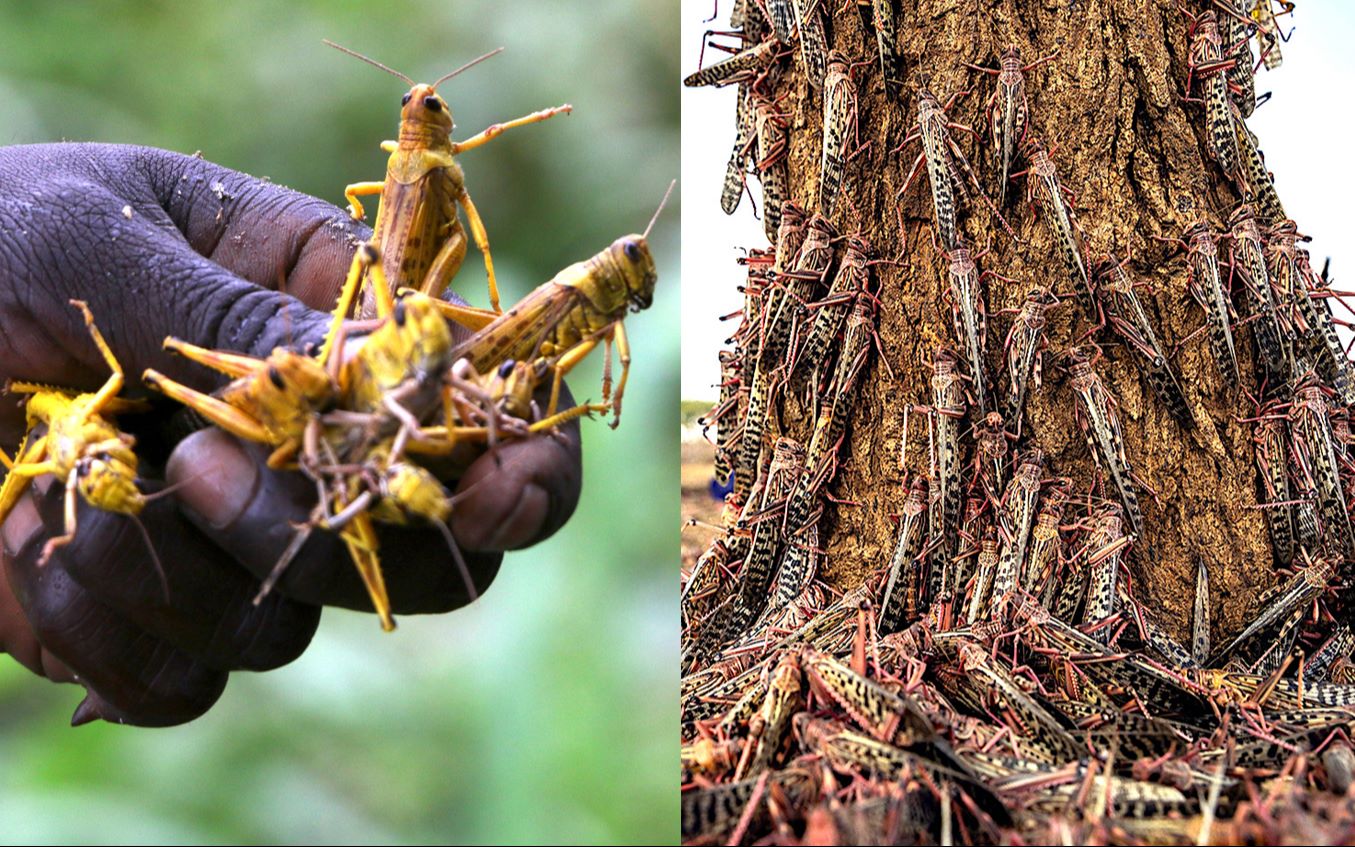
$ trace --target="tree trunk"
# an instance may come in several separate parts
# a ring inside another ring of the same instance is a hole
[[[1129,259],[1130,276],[1148,285],[1138,293],[1167,352],[1204,324],[1204,311],[1186,294],[1187,266],[1182,251],[1153,237],[1177,238],[1200,213],[1218,233],[1241,196],[1209,154],[1203,104],[1184,102],[1190,20],[1169,0],[1022,3],[998,0],[904,0],[897,17],[901,84],[886,92],[873,34],[854,5],[832,10],[827,43],[854,63],[857,115],[840,199],[830,219],[840,234],[865,236],[883,262],[872,267],[879,294],[878,330],[889,370],[872,358],[841,412],[846,432],[836,475],[822,488],[826,505],[819,524],[825,581],[846,590],[889,564],[906,493],[900,460],[906,405],[932,403],[930,362],[939,343],[957,347],[946,290],[948,260],[937,244],[934,208],[925,166],[899,202],[900,189],[922,147],[915,141],[896,149],[918,122],[916,84],[925,78],[938,99],[969,89],[948,114],[952,121],[979,129],[985,125],[985,100],[996,87],[993,77],[964,67],[968,63],[995,68],[1002,49],[1016,44],[1026,62],[1057,53],[1056,59],[1025,74],[1030,134],[1047,141],[1061,184],[1073,194],[1088,268],[1110,253]],[[1254,392],[1263,375],[1255,361],[1249,328],[1236,330],[1241,379],[1236,387],[1225,382],[1203,333],[1186,342],[1172,361],[1196,425],[1184,427],[1151,388],[1134,355],[1106,328],[1094,334],[1105,355],[1094,367],[1118,404],[1128,460],[1142,481],[1143,531],[1127,559],[1136,595],[1171,635],[1187,641],[1197,561],[1209,569],[1215,642],[1236,632],[1257,610],[1256,595],[1276,580],[1265,520],[1260,512],[1251,425],[1237,421],[1256,412],[1241,386]],[[1048,285],[1062,295],[1076,291],[1052,227],[1024,197],[1024,178],[1010,184],[1004,211],[1021,241],[1012,241],[977,197],[959,211],[961,237],[978,255],[979,268],[1003,276],[986,278],[988,380],[998,396],[1007,387],[1002,346],[1016,310],[1032,287]],[[1037,447],[1045,452],[1045,476],[1071,477],[1076,498],[1093,490],[1113,501],[1116,491],[1098,470],[1074,416],[1076,398],[1057,356],[1094,327],[1076,297],[1068,296],[1049,314],[1043,385],[1029,388],[1017,451]],[[771,91],[789,125],[788,199],[812,212],[818,207],[824,109],[820,86],[809,86],[799,53],[786,58]],[[809,444],[815,414],[796,391],[775,397],[764,441],[764,463],[778,434]],[[999,197],[1000,174],[989,139],[951,130],[991,197]],[[927,418],[913,413],[904,464],[911,474],[928,473]],[[972,468],[973,439],[967,435],[978,416],[971,406],[961,433],[965,468]]]
[[[735,490],[724,533],[689,580],[684,599],[684,837],[763,836],[770,818],[753,798],[776,791],[789,821],[803,814],[809,844],[877,838],[884,824],[866,817],[919,770],[958,775],[968,803],[1039,841],[1077,817],[1049,818],[1015,787],[1039,772],[1055,781],[1097,759],[1120,776],[1116,817],[1198,814],[1201,805],[1165,784],[1168,769],[1228,751],[1228,768],[1281,767],[1291,748],[1260,742],[1229,718],[1245,698],[1304,747],[1348,715],[1338,710],[1300,727],[1320,679],[1324,706],[1352,703],[1348,634],[1331,636],[1350,599],[1327,596],[1355,549],[1349,515],[1348,409],[1355,387],[1316,279],[1282,252],[1291,229],[1241,116],[1255,107],[1245,74],[1220,64],[1246,42],[1241,28],[1203,41],[1225,3],[1199,0],[1186,15],[1176,0],[1059,2],[901,0],[894,84],[861,10],[880,14],[892,3],[817,3],[825,13],[824,62],[811,55],[817,35],[802,1],[798,36],[778,32],[783,48],[744,77],[762,125],[751,162],[765,177],[763,208],[781,236],[810,215],[804,247],[749,253],[749,303],[732,353],[747,403],[722,402],[723,468],[732,466]],[[994,67],[1011,46],[1024,58],[1028,130],[1013,167],[1031,171],[1004,191],[998,145],[956,126],[984,127],[996,79],[966,65]],[[1206,309],[1188,294],[1188,279],[1206,280],[1178,240],[1188,231],[1216,233],[1236,309],[1234,367],[1221,328],[1201,333]],[[1004,408],[1013,380],[1003,344],[1031,290],[1059,295],[1047,314],[1043,380]],[[1251,824],[1236,785],[1214,795],[1206,817],[1219,839],[1241,838]],[[872,297],[856,295],[841,335],[814,335],[841,306],[843,269],[869,267]],[[1060,575],[1039,591],[1025,552],[1053,537],[1065,543]],[[1029,531],[1034,502],[1056,502],[1068,495],[1059,530]],[[1171,732],[1138,729],[1142,713],[1195,726],[1190,755]],[[801,587],[804,549],[823,549],[819,576],[843,597]],[[1315,782],[1294,781],[1296,795],[1314,784],[1344,793],[1342,747]],[[1260,485],[1256,443],[1275,427],[1272,491]],[[988,322],[956,320],[952,311],[978,288]],[[854,819],[817,800],[847,786],[859,800]],[[1010,743],[1024,761],[1009,768],[974,754]],[[749,0],[744,40],[769,53]],[[1256,423],[1258,397],[1292,423]],[[1280,838],[1290,824],[1275,817],[1255,840]],[[967,159],[991,201],[965,189]],[[878,328],[878,352],[862,342],[862,318]],[[1128,810],[1135,791],[1171,799]],[[946,833],[944,819],[894,825]],[[1076,837],[1101,839],[1094,810]],[[1115,589],[1123,564],[1136,610]],[[1298,571],[1276,595],[1277,565]],[[967,832],[957,840],[1006,838],[995,830]],[[1251,263],[1247,245],[1265,239],[1265,257]],[[1268,523],[1281,514],[1298,544]],[[1007,409],[1004,435],[986,413]],[[1196,604],[1196,585],[1208,584],[1209,605]],[[1053,199],[1075,194],[1068,214]],[[1207,617],[1212,640],[1191,624]]]

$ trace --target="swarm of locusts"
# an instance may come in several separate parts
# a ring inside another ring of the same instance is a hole
[[[1253,71],[1278,65],[1281,34],[1270,0],[1197,0],[1180,20],[1190,52],[1172,83],[1238,205],[1214,211],[1201,201],[1166,251],[1195,301],[1217,379],[1237,398],[1236,419],[1255,432],[1256,503],[1267,519],[1276,578],[1238,632],[1210,633],[1210,563],[1197,561],[1176,594],[1193,597],[1191,619],[1172,622],[1137,598],[1133,574],[1151,559],[1144,507],[1158,496],[1139,474],[1105,370],[1112,350],[1135,368],[1171,437],[1186,440],[1210,412],[1187,401],[1182,376],[1125,244],[1088,244],[1056,154],[1034,134],[1042,99],[1032,77],[1073,71],[1056,55],[1028,58],[1017,46],[988,45],[993,64],[971,66],[972,88],[987,95],[977,154],[967,155],[948,103],[930,91],[926,64],[904,68],[894,0],[842,4],[768,0],[734,4],[731,55],[691,74],[686,85],[737,85],[737,136],[721,203],[731,213],[756,175],[769,245],[747,251],[741,322],[721,354],[720,400],[704,420],[715,444],[715,477],[730,489],[716,537],[685,578],[682,597],[682,838],[688,843],[1007,843],[1348,841],[1355,836],[1355,758],[1348,735],[1355,716],[1355,640],[1343,591],[1352,578],[1352,365],[1336,335],[1335,292],[1312,268],[1297,225],[1286,217],[1246,119],[1256,105]],[[905,462],[909,435],[925,443],[925,461],[905,470],[892,554],[860,564],[864,583],[834,586],[821,579],[820,516],[861,507],[831,494],[866,364],[875,356],[887,381],[901,358],[878,339],[882,265],[900,263],[843,226],[855,183],[868,178],[857,100],[869,85],[907,134],[891,165],[929,182],[936,279],[954,318],[929,356],[930,391],[872,416],[901,415]],[[1006,216],[1022,179],[1033,226],[1046,228],[1056,277],[1016,281],[982,268],[988,245],[969,244],[962,223],[973,215],[1015,240]],[[1056,466],[1028,420],[1032,396],[1057,391],[1056,413],[1084,437],[1092,477]],[[792,104],[822,114],[817,183],[791,197],[786,169],[788,126],[820,133]],[[995,278],[1026,294],[1021,307],[993,316],[983,306]],[[1046,326],[1058,310],[1078,327],[1072,346],[1053,350]],[[861,11],[863,39],[836,38],[825,26]],[[813,422],[807,442],[791,436],[789,407]],[[1250,337],[1255,368],[1239,368]]]
[[[150,368],[142,376],[145,386],[190,408],[213,425],[268,448],[270,468],[299,470],[316,483],[317,505],[263,584],[256,603],[270,591],[314,530],[338,533],[361,576],[384,629],[394,629],[380,559],[377,524],[431,524],[443,533],[472,600],[478,593],[447,526],[456,500],[421,462],[450,455],[464,444],[495,446],[511,439],[549,437],[563,422],[594,413],[611,413],[618,424],[630,362],[623,318],[652,302],[657,274],[645,233],[623,236],[589,259],[570,265],[506,310],[501,309],[488,238],[456,158],[508,130],[572,111],[567,104],[493,126],[463,141],[452,141],[453,117],[437,86],[498,51],[482,56],[428,85],[339,47],[403,79],[410,87],[402,99],[398,139],[381,145],[390,155],[385,180],[350,184],[345,191],[354,219],[365,217],[359,195],[381,195],[371,240],[358,246],[334,307],[331,327],[319,349],[277,348],[263,358],[199,347],[170,336],[163,346],[231,380],[213,394],[200,393]],[[146,403],[122,398],[123,373],[84,302],[74,301],[113,375],[94,395],[43,385],[10,384],[9,391],[26,395],[29,433],[13,459],[0,453],[8,472],[0,496],[1,522],[34,476],[53,473],[65,484],[67,533],[47,543],[43,562],[76,534],[78,498],[96,508],[136,518],[147,500],[138,486],[134,438],[118,430],[116,416],[145,409]],[[464,211],[474,243],[484,255],[491,309],[478,309],[443,299],[466,254],[468,241],[458,213]],[[601,343],[607,352],[600,402],[560,408],[561,379]],[[613,387],[611,346],[616,345],[622,369]],[[469,330],[464,340],[454,342],[453,322]]]

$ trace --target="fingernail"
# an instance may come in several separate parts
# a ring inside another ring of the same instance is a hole
[[[30,494],[23,494],[0,526],[0,539],[3,543],[4,553],[9,558],[13,558],[42,526],[42,522],[36,506]]]
[[[76,707],[71,719],[71,727],[77,727],[103,718],[102,714],[91,693]]]
[[[217,530],[225,529],[236,521],[252,501],[259,478],[259,471],[255,461],[239,442],[224,432],[212,429],[196,433],[181,442],[172,455],[167,470],[167,477],[171,483],[184,482],[177,494],[180,505],[196,519]]]
[[[42,649],[40,655],[41,669],[44,676],[53,682],[60,683],[71,683],[79,681],[77,675],[59,659],[48,650]]]
[[[549,498],[546,493],[539,485],[529,483],[524,485],[519,499],[514,508],[495,529],[482,549],[498,551],[515,549],[531,542],[541,530],[549,504]]]

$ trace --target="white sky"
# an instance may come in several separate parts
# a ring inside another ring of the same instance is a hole
[[[1284,28],[1294,27],[1292,40],[1281,45],[1285,63],[1275,71],[1257,71],[1257,93],[1272,91],[1274,96],[1247,121],[1257,135],[1286,211],[1314,241],[1309,246],[1316,271],[1330,254],[1338,289],[1355,286],[1355,272],[1347,273],[1347,261],[1353,251],[1346,240],[1355,221],[1355,154],[1355,4],[1310,0],[1279,20]],[[734,136],[735,88],[684,88],[682,95],[682,158],[684,202],[682,206],[682,398],[715,400],[720,376],[716,354],[735,327],[715,317],[742,307],[737,287],[745,275],[735,261],[744,248],[765,246],[766,239],[746,195],[735,215],[727,218],[719,206],[719,195]],[[702,35],[707,29],[727,29],[730,0],[720,3],[720,17],[708,23],[713,0],[682,0],[682,74],[697,69]],[[755,181],[751,181],[755,197],[761,198]]]

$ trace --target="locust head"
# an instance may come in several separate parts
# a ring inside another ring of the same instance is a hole
[[[531,363],[509,359],[503,362],[489,381],[488,391],[496,406],[500,408],[507,414],[529,422],[532,416],[532,398],[540,376]]]
[[[403,80],[411,87],[402,99],[402,137],[406,128],[415,130],[414,135],[422,135],[416,131],[421,128],[426,132],[430,129],[447,137],[453,129],[452,115],[446,101],[435,91],[440,84],[469,68],[501,52],[503,48],[498,48],[474,59],[440,78],[431,84],[417,83],[407,75],[353,50],[325,39],[324,43]]]
[[[423,379],[430,375],[439,374],[451,365],[449,354],[452,347],[451,335],[446,322],[436,307],[432,298],[420,293],[413,293],[397,301],[391,320],[401,341],[397,346],[408,351],[408,362],[414,374]]]
[[[446,101],[438,94],[432,85],[421,83],[415,85],[402,97],[401,126],[414,125],[425,127],[444,136],[451,133],[453,126],[452,114]]]
[[[607,249],[617,280],[624,285],[624,291],[612,292],[623,297],[635,312],[651,306],[657,277],[657,270],[646,239],[665,206],[675,184],[675,179],[670,185],[649,223],[642,234],[631,234],[617,239]]]
[[[646,239],[643,235],[632,234],[618,239],[609,247],[617,273],[617,278],[624,286],[624,296],[636,312],[651,306],[657,278],[657,270]]]
[[[1201,218],[1196,220],[1184,230],[1183,237],[1187,242],[1193,245],[1198,244],[1203,244],[1208,240],[1212,241],[1212,238],[1209,224],[1205,219]]]
[[[436,399],[441,374],[451,365],[452,337],[445,320],[427,295],[415,292],[398,299],[387,320],[366,338],[356,354],[345,362],[340,382],[343,387],[344,407],[369,412],[386,407],[386,395],[392,392],[408,392],[399,402],[418,416]]]
[[[145,506],[145,497],[135,485],[136,473],[134,466],[107,451],[80,460],[76,465],[77,487],[83,498],[89,503],[100,510],[131,515],[138,515]]]
[[[290,409],[300,412],[303,419],[307,419],[312,412],[328,411],[336,402],[337,386],[322,364],[315,358],[280,347],[272,352],[265,361],[264,378],[259,380],[259,404],[270,411]]]
[[[1047,156],[1047,152],[1042,142],[1037,138],[1032,135],[1022,141],[1020,148],[1021,155],[1029,161],[1033,163],[1037,160],[1042,160]]]

